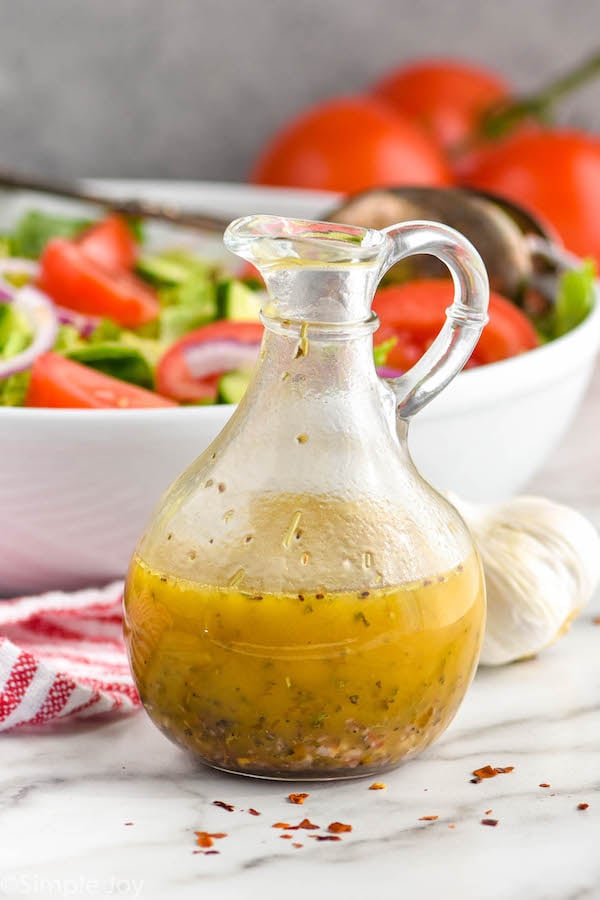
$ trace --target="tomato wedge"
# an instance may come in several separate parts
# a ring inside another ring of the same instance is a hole
[[[63,408],[114,408],[121,409],[171,407],[177,405],[155,393],[129,384],[54,353],[49,352],[39,356],[34,363],[25,403],[28,407]]]
[[[409,282],[384,288],[377,292],[373,306],[381,321],[381,327],[378,333],[378,343],[395,336],[397,342],[388,355],[385,365],[404,370],[414,365],[433,341],[444,324],[446,308],[452,304],[454,287],[451,281],[444,279],[429,279]],[[537,347],[540,341],[532,323],[513,303],[495,292],[490,293],[489,320],[469,361],[470,366],[481,365],[496,362]]]
[[[183,403],[214,402],[217,398],[219,378],[222,374],[240,368],[252,367],[257,357],[264,330],[262,323],[246,321],[225,321],[211,323],[185,335],[170,347],[159,362],[156,373],[157,390],[162,394]]]
[[[76,243],[89,259],[107,269],[112,270],[133,269],[137,256],[137,246],[132,233],[125,219],[121,216],[113,214],[89,228],[77,239]]]
[[[88,315],[111,318],[123,327],[136,328],[156,318],[159,313],[159,304],[154,292],[128,270],[109,270],[89,257],[79,244],[60,238],[55,238],[47,243],[40,260],[39,286],[60,305]]]

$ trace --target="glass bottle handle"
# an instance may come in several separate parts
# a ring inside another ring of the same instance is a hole
[[[397,415],[404,419],[411,417],[442,391],[451,380],[462,370],[476,345],[487,318],[489,286],[486,270],[480,255],[471,243],[457,231],[445,225],[423,221],[412,221],[381,230],[389,237],[390,244],[382,273],[404,258],[417,254],[428,254],[437,257],[449,268],[454,284],[454,297],[452,305],[446,310],[446,321],[435,340],[415,365],[399,378],[387,380],[397,396]]]

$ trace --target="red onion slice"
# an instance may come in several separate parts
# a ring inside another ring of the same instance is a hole
[[[7,274],[23,274],[27,275],[31,278],[36,278],[39,272],[39,263],[31,259],[16,257],[7,257],[5,258],[0,258],[0,276]]]
[[[75,328],[83,338],[89,337],[98,326],[102,320],[98,318],[81,313],[59,306],[55,306],[56,315],[60,324],[69,325]]]
[[[194,379],[201,379],[217,373],[228,372],[237,369],[252,368],[256,361],[260,347],[260,343],[245,343],[229,339],[225,340],[207,341],[185,347],[182,351],[190,374]],[[401,377],[403,371],[386,366],[378,366],[377,371],[379,377],[391,379]]]
[[[208,376],[243,368],[250,368],[254,366],[260,349],[260,343],[244,343],[230,339],[224,340],[206,341],[184,347],[182,351],[190,374],[194,379],[201,379]]]
[[[58,328],[58,320],[53,306],[50,300],[38,290],[28,284],[16,291],[13,297],[13,306],[26,318],[34,336],[30,345],[20,353],[6,360],[0,360],[0,378],[6,378],[30,368],[38,356],[52,349],[56,339]]]
[[[0,258],[0,303],[11,303],[18,288],[3,277],[5,274],[26,275],[30,278],[35,278],[39,271],[39,267],[38,263],[32,260],[21,258],[10,257],[6,258]]]
[[[403,375],[403,371],[393,368],[386,366],[376,366],[378,377],[385,379],[392,379],[397,378]]]

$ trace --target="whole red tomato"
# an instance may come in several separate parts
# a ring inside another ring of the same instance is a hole
[[[336,99],[313,107],[290,122],[270,140],[260,155],[251,173],[250,180],[263,185],[292,186],[352,193],[376,187],[404,184],[419,185],[448,185],[451,180],[449,170],[441,152],[414,123],[397,115],[388,107],[375,99],[356,96]]]
[[[382,78],[372,89],[373,94],[388,103],[393,109],[417,123],[446,151],[454,150],[475,136],[482,114],[501,101],[506,100],[511,92],[506,82],[497,75],[483,68],[452,60],[424,60],[393,70]]]
[[[477,156],[465,180],[468,185],[500,194],[528,208],[552,225],[568,249],[581,256],[591,255],[600,262],[600,141],[591,135],[575,131],[553,130],[549,131],[517,134]]]

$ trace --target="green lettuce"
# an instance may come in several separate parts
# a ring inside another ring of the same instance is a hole
[[[583,264],[580,269],[563,273],[559,281],[557,297],[554,308],[554,337],[559,337],[577,327],[587,316],[593,308],[595,287],[596,269],[594,261],[588,258]]]
[[[47,242],[52,238],[59,237],[70,239],[74,238],[91,225],[92,221],[86,219],[61,216],[33,210],[25,214],[19,221],[8,237],[11,255],[36,259],[40,256]]]
[[[0,380],[0,406],[20,406],[24,405],[30,378],[30,372],[26,371],[12,375],[7,378]]]
[[[8,304],[0,304],[0,359],[7,360],[22,352],[30,343],[32,336],[28,322],[14,307]],[[21,372],[0,380],[0,406],[21,406],[24,402],[30,377],[28,372]]]
[[[593,260],[587,258],[579,269],[566,271],[561,274],[558,283],[555,302],[550,311],[535,320],[535,325],[543,340],[548,341],[558,338],[574,329],[588,316],[594,305],[596,285],[596,267]]]
[[[59,326],[57,336],[53,348],[54,352],[66,354],[65,353],[77,347],[84,346],[84,343],[77,329],[71,325],[63,324]]]
[[[208,323],[214,319],[211,310],[199,303],[198,305],[184,305],[168,306],[161,311],[159,318],[159,332],[161,341],[168,343],[173,342],[189,332]]]
[[[8,359],[22,352],[30,343],[32,336],[28,322],[22,314],[13,306],[2,302],[0,306],[0,359]]]

